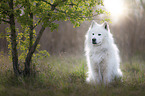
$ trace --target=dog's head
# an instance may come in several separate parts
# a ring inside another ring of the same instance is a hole
[[[108,22],[105,22],[101,25],[98,24],[94,21],[93,20],[89,29],[89,35],[88,33],[90,41],[93,45],[101,45],[106,37],[108,37],[109,27],[107,23]]]

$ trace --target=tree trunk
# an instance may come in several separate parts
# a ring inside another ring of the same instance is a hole
[[[45,27],[42,27],[38,34],[38,35],[36,39],[36,40],[33,45],[29,51],[25,60],[25,67],[24,72],[24,76],[28,76],[29,78],[30,74],[30,65],[33,54],[35,51],[38,44],[43,33],[45,29]]]
[[[17,38],[15,27],[15,23],[14,12],[13,4],[13,0],[10,0],[9,4],[9,8],[10,7],[12,11],[10,15],[9,13],[10,21],[10,25],[11,33],[11,37],[12,51],[12,55],[13,67],[14,73],[17,77],[20,73],[18,63],[18,59],[17,46],[16,38]]]
[[[29,13],[28,16],[30,19],[30,23],[28,23],[30,29],[29,34],[30,39],[29,40],[29,50],[30,50],[33,44],[33,28],[34,30],[33,25],[33,14],[31,10],[31,5],[29,0],[25,0],[25,2],[27,5],[26,4],[26,9],[27,9]]]
[[[29,49],[30,50],[33,44],[33,14],[31,10],[31,9],[30,5],[31,7],[29,0],[27,0],[29,12],[30,18],[30,24],[29,28],[30,28],[29,36],[30,36]]]
[[[29,36],[30,36],[29,49],[30,50],[33,44],[33,13],[29,12],[31,13],[29,13],[31,22],[30,25],[30,31]]]

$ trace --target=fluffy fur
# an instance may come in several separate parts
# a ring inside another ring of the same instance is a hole
[[[119,51],[117,47],[114,42],[114,40],[111,33],[110,32],[108,24],[105,22],[104,24],[100,25],[93,21],[87,33],[86,32],[85,49],[87,62],[88,68],[88,75],[87,79],[86,79],[88,83],[102,83],[107,84],[114,80],[114,78],[118,78],[122,77],[122,73],[120,69],[120,62]]]

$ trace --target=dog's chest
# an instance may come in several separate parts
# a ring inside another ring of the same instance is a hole
[[[102,71],[104,73],[106,69],[107,65],[107,62],[108,54],[106,50],[102,50],[98,52],[97,50],[95,53],[95,51],[90,54],[90,61],[92,65],[93,69],[97,70],[96,71],[100,70],[102,74]]]
[[[94,50],[90,51],[90,57],[91,61],[95,63],[100,65],[106,63],[106,59],[108,58],[108,53],[106,49],[101,49],[103,50]]]

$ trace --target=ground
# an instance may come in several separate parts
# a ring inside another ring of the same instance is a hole
[[[12,63],[9,61],[7,56],[1,56],[0,61],[0,96],[144,96],[145,92],[144,90],[145,88],[145,61],[141,60],[137,58],[133,58],[132,64],[129,62],[124,62],[121,64],[121,68],[123,73],[122,83],[121,81],[116,81],[106,86],[102,85],[95,86],[86,84],[85,80],[86,76],[87,69],[86,65],[86,61],[84,56],[76,56],[64,55],[62,56],[51,56],[42,60],[38,60],[36,65],[35,63],[36,74],[31,78],[27,78],[19,77],[18,79],[14,77],[12,67]]]

